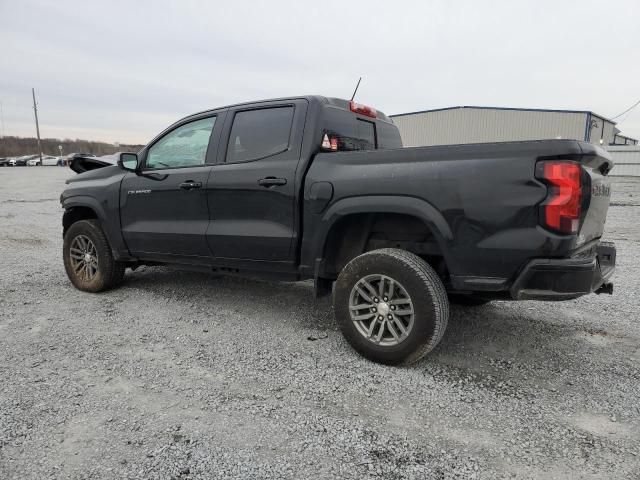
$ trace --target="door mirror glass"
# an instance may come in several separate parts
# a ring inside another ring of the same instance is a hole
[[[129,171],[136,171],[138,166],[138,159],[137,154],[133,153],[121,153],[118,161],[118,165],[123,169]]]

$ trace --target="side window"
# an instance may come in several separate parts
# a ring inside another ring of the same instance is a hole
[[[251,161],[279,153],[288,150],[294,111],[293,106],[266,108],[262,109],[237,112],[234,117],[225,161],[230,163]]]
[[[156,169],[199,166],[204,165],[207,150],[212,130],[215,124],[216,116],[191,122],[181,126],[170,132],[153,145],[149,150],[146,161],[146,168]]]

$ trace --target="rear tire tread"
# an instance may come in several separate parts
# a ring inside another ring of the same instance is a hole
[[[440,278],[433,268],[423,259],[412,253],[404,250],[387,248],[387,249],[376,250],[381,253],[385,253],[403,262],[407,267],[411,269],[420,276],[429,292],[438,312],[435,317],[435,330],[433,336],[425,342],[423,346],[407,358],[403,363],[407,365],[418,361],[434,349],[441,340],[444,335],[448,323],[449,311],[449,303],[445,288]]]

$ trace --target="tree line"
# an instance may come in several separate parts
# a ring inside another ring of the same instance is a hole
[[[43,155],[59,156],[59,146],[62,146],[62,151],[63,155],[67,155],[71,153],[87,153],[99,156],[112,154],[118,152],[137,152],[144,146],[140,145],[112,144],[103,142],[80,140],[47,138],[41,140],[42,151]],[[0,139],[0,157],[9,157],[27,155],[34,155],[38,154],[37,138],[33,137],[29,138],[25,137],[5,136]]]

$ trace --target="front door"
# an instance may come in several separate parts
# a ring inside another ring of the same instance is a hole
[[[208,242],[214,257],[218,259],[276,262],[292,262],[294,254],[293,244],[295,240],[297,211],[296,198],[296,171],[301,153],[301,146],[307,103],[303,100],[294,100],[247,107],[239,107],[227,113],[227,123],[222,135],[226,142],[226,150],[221,147],[218,164],[214,166],[207,187],[209,200],[210,222],[207,232]]]
[[[216,152],[216,116],[209,116],[181,124],[156,140],[142,155],[142,172],[128,174],[123,180],[120,192],[122,234],[132,255],[144,259],[185,262],[202,260],[211,257],[205,235],[209,220],[206,187],[211,168],[207,163],[208,152],[214,159]]]

